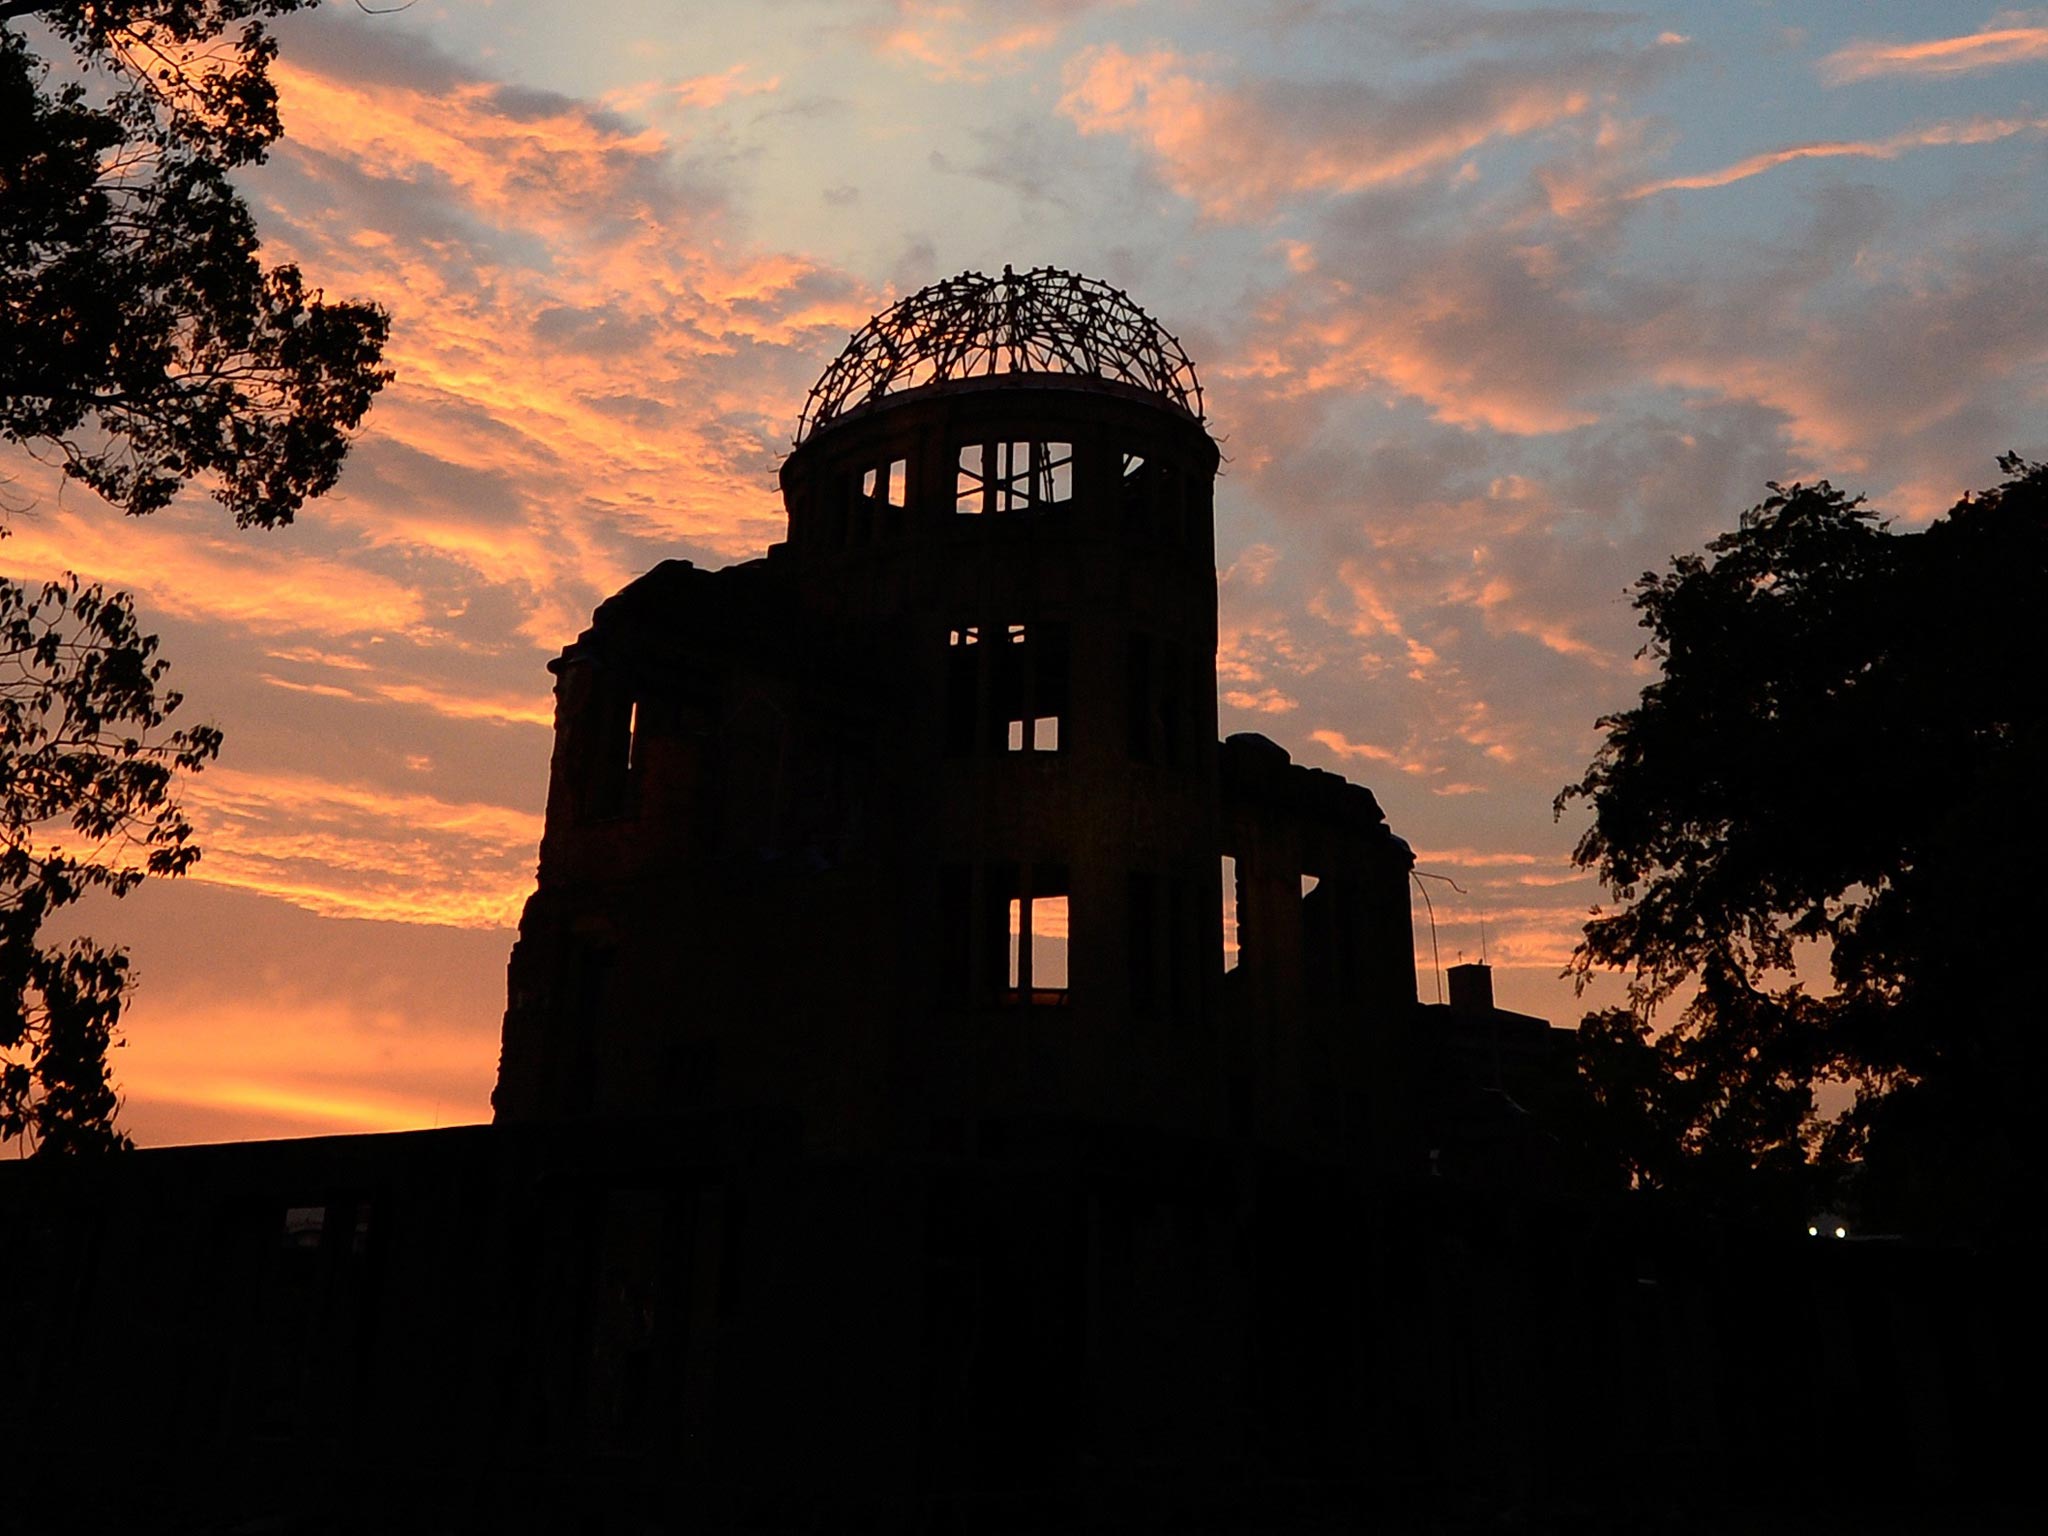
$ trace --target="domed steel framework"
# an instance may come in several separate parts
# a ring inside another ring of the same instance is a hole
[[[1201,389],[1192,365],[1180,343],[1117,287],[1049,266],[1018,275],[1007,266],[997,279],[972,271],[929,286],[893,305],[857,332],[810,392],[795,435],[799,445],[820,426],[890,395],[937,382],[1004,373],[1069,373],[1114,380],[1161,396],[1202,420]]]

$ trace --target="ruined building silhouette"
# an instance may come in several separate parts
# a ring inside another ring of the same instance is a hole
[[[1476,1529],[1547,1510],[1567,1529],[1708,1529],[1663,1517],[1690,1504],[1997,1482],[2029,1466],[2022,1407],[2044,1357],[2030,1272],[1672,1223],[1583,1177],[1556,1109],[1570,1035],[1494,1006],[1485,965],[1453,967],[1449,1004],[1419,1005],[1408,895],[1412,858],[1367,789],[1297,764],[1262,736],[1216,737],[1215,447],[1181,347],[1116,290],[1048,270],[950,280],[911,296],[860,331],[811,394],[782,476],[790,533],[763,558],[715,572],[665,562],[610,599],[556,663],[557,730],[538,880],[511,961],[494,1125],[144,1152],[94,1165],[0,1166],[0,1312],[16,1322],[0,1436],[23,1468],[11,1530],[1026,1531]]]
[[[1207,1133],[1254,1130],[1336,1147],[1363,1134],[1375,1042],[1407,1022],[1417,1000],[1407,889],[1412,857],[1366,789],[1291,762],[1263,737],[1216,738],[1217,588],[1212,509],[1219,450],[1203,428],[1199,384],[1177,342],[1113,288],[1053,270],[950,280],[907,298],[863,329],[814,390],[781,478],[790,531],[766,558],[715,572],[667,561],[612,598],[557,663],[558,731],[538,881],[514,956],[496,1108],[501,1121],[653,1114],[670,1105],[791,1108],[821,1142],[881,1148],[958,1142],[990,1117],[1053,1116]],[[1220,871],[1234,861],[1238,946],[1226,976]]]

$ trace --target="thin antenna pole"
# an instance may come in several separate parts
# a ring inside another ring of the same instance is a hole
[[[1451,877],[1435,873],[1411,870],[1411,877],[1424,898],[1430,924],[1433,962],[1436,972],[1437,1002],[1443,1004],[1443,976],[1432,901],[1426,887],[1421,883],[1426,879],[1443,881],[1462,896],[1470,894]],[[1484,941],[1482,924],[1482,947]]]
[[[1437,1002],[1440,1006],[1444,1002],[1443,989],[1443,977],[1432,902],[1426,887],[1419,872],[1411,871],[1411,876],[1424,899],[1429,923],[1432,946],[1433,969],[1437,995]]]

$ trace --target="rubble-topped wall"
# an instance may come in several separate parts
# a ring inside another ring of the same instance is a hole
[[[1393,1047],[1412,1021],[1416,992],[1408,887],[1414,854],[1389,828],[1373,793],[1332,773],[1292,763],[1287,751],[1261,735],[1246,733],[1230,736],[1220,749],[1222,853],[1235,888],[1236,955],[1226,976],[1225,1011],[1230,1027],[1240,1116],[1273,1135],[1304,1133],[1320,1143],[1363,1145],[1373,1138],[1374,1101],[1387,1090]]]

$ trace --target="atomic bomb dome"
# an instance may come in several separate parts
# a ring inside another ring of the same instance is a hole
[[[1105,380],[1165,398],[1200,422],[1203,416],[1201,388],[1183,346],[1119,288],[1078,274],[1045,266],[1020,275],[1007,266],[997,279],[973,271],[927,286],[874,317],[855,335],[809,393],[795,436],[799,445],[815,430],[847,414],[927,385],[1004,374],[1066,374]]]
[[[950,277],[899,301],[856,332],[810,393],[780,478],[789,534],[763,558],[715,572],[667,561],[612,598],[557,662],[557,742],[538,880],[513,958],[496,1110],[501,1121],[650,1117],[680,1109],[794,1114],[814,1139],[872,1148],[920,1144],[947,1126],[1046,1118],[1200,1135],[1259,1134],[1329,1149],[1360,1145],[1378,1057],[1417,1008],[1408,887],[1413,857],[1366,788],[1297,764],[1263,737],[1218,738],[1214,485],[1219,461],[1194,369],[1180,343],[1118,289],[1061,269]]]
[[[788,538],[721,570],[667,559],[609,598],[555,661],[555,739],[537,878],[510,962],[494,1124],[0,1164],[0,1311],[36,1321],[9,1356],[0,1441],[44,1474],[9,1490],[9,1529],[492,1531],[1243,1530],[1457,1529],[1682,1509],[1688,1530],[1723,1529],[1703,1488],[1798,1511],[1817,1468],[1874,1498],[1956,1489],[1999,1530],[2031,1495],[2023,1424],[2046,1359],[2030,1258],[1989,1270],[1934,1249],[1784,1241],[1652,1205],[1632,1216],[1599,1161],[1578,1167],[1572,1033],[1494,1006],[1485,963],[1453,967],[1447,1004],[1419,1001],[1409,895],[1414,857],[1368,790],[1250,733],[1219,739],[1215,484],[1219,457],[1182,347],[1116,289],[1057,270],[929,286],[858,331],[812,392],[779,477]],[[1815,1338],[1847,1391],[1808,1414]]]

